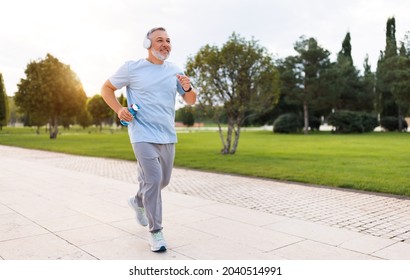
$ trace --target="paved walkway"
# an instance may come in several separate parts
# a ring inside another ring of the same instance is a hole
[[[126,201],[136,190],[135,162],[86,157],[0,146],[0,259],[161,259],[183,260],[188,259],[215,260],[240,259],[294,259],[298,260],[349,259],[401,259],[410,260],[410,200],[406,198],[381,195],[244,177],[211,173],[175,168],[170,185],[163,191],[164,209],[164,232],[169,248],[165,254],[151,253],[147,244],[148,233],[146,229],[137,225]]]

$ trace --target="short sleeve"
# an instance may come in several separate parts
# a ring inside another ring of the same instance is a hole
[[[130,81],[129,68],[129,62],[126,62],[109,78],[109,80],[113,86],[114,86],[118,89],[119,89],[125,86],[129,85]]]

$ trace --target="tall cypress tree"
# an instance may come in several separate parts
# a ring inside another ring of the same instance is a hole
[[[344,61],[348,62],[352,65],[353,65],[353,61],[351,53],[352,49],[351,43],[351,39],[350,32],[348,32],[345,37],[342,43],[342,48],[338,55],[338,59],[337,57],[338,62]]]
[[[397,55],[397,46],[395,32],[396,32],[395,19],[394,17],[387,19],[386,30],[386,38],[385,55],[385,59],[392,57]]]
[[[398,107],[394,99],[393,95],[391,91],[391,86],[386,77],[391,69],[388,69],[389,67],[386,61],[392,58],[397,56],[397,46],[395,32],[396,32],[395,19],[393,16],[392,18],[388,18],[386,25],[386,44],[384,52],[385,53],[381,52],[378,63],[377,71],[376,75],[377,79],[376,90],[377,90],[378,98],[379,106],[378,104],[379,111],[381,118],[389,116],[397,116],[398,111]]]
[[[337,87],[335,87],[336,95],[338,97],[338,101],[335,109],[340,110],[348,110],[357,111],[361,110],[359,101],[360,91],[359,71],[355,67],[353,64],[353,61],[351,53],[352,50],[350,33],[348,32],[345,37],[342,43],[342,49],[338,54],[336,66],[337,77],[336,79]]]

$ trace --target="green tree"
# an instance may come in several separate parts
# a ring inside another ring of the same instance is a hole
[[[2,127],[7,125],[9,118],[9,108],[8,99],[5,88],[4,83],[3,76],[1,72],[0,74],[0,130],[2,130]]]
[[[360,112],[358,111],[369,112],[373,112],[375,100],[374,89],[374,75],[371,71],[371,65],[370,67],[368,56],[365,58],[364,65],[364,75],[360,76],[360,71],[354,66],[353,59],[351,54],[352,50],[350,33],[348,31],[342,43],[342,48],[337,57],[337,61],[332,66],[333,83],[332,87],[333,103],[333,108],[335,111],[346,110]]]
[[[76,118],[76,122],[84,129],[92,125],[92,118],[87,108],[87,104],[84,104],[84,107],[77,116]]]
[[[396,31],[396,24],[395,19],[393,16],[392,18],[388,18],[386,25],[386,37],[385,56],[387,58],[392,57],[397,55],[397,50]]]
[[[395,17],[392,18],[388,18],[386,25],[386,43],[384,52],[381,51],[378,61],[376,73],[376,82],[377,104],[377,108],[381,117],[390,116],[397,116],[398,109],[397,105],[394,100],[391,90],[391,86],[386,78],[387,71],[391,71],[387,68],[392,66],[385,63],[387,59],[397,56],[397,46],[395,34]]]
[[[56,58],[49,54],[47,54],[45,59],[30,62],[25,70],[26,78],[21,80],[18,86],[18,90],[15,95],[15,101],[17,106],[24,112],[28,118],[28,125],[41,125],[48,122],[50,126],[50,138],[53,139],[57,138],[58,132],[58,126],[62,119],[75,116],[84,105],[86,101],[86,95],[78,78],[68,65],[63,64]]]
[[[377,87],[376,87],[379,97],[379,108],[381,117],[396,116],[398,121],[398,127],[401,132],[403,129],[403,117],[408,112],[410,101],[410,59],[404,43],[403,42],[399,51],[397,48],[395,33],[395,21],[394,17],[388,19],[386,26],[386,45],[384,53],[381,53],[378,63],[377,74]]]
[[[363,71],[363,76],[360,77],[360,84],[361,88],[358,99],[357,103],[357,107],[362,111],[370,113],[374,112],[377,103],[376,99],[375,86],[375,73],[372,72],[371,67],[369,63],[369,58],[367,54],[363,64],[364,73]]]
[[[338,110],[345,110],[360,111],[359,96],[360,98],[360,85],[359,72],[354,66],[352,57],[351,53],[352,47],[350,41],[351,39],[350,34],[348,31],[342,44],[342,48],[337,57],[337,61],[335,65],[337,73],[336,85],[335,89],[337,93],[335,94],[338,96],[337,103],[335,109]]]
[[[278,116],[284,113],[290,113],[292,112],[298,114],[303,113],[302,100],[301,96],[303,96],[303,79],[299,67],[299,59],[294,56],[290,56],[278,62],[278,69],[280,73],[281,85],[281,97],[278,104],[275,108],[275,110],[280,110],[277,115]]]
[[[23,114],[19,113],[16,107],[14,99],[14,96],[10,96],[8,97],[9,113],[9,122],[11,126],[13,126],[18,122],[23,122],[24,117]]]
[[[241,127],[246,119],[253,115],[261,114],[275,106],[279,96],[279,74],[271,58],[267,53],[266,49],[262,47],[253,39],[248,41],[234,32],[227,42],[220,48],[208,45],[202,47],[196,55],[188,59],[187,66],[187,74],[191,77],[199,91],[198,102],[217,108],[224,108],[219,112],[225,112],[228,120],[228,129],[225,139],[219,118],[221,114],[215,114],[223,147],[221,151],[222,154],[234,154],[238,146]]]
[[[91,116],[94,124],[100,127],[100,130],[102,130],[102,126],[104,122],[108,123],[112,123],[113,112],[107,105],[104,101],[101,95],[97,94],[87,101],[87,109]]]
[[[194,107],[190,106],[184,106],[184,107],[179,109],[179,117],[183,124],[189,127],[193,126],[195,122],[195,115],[194,117],[195,112]]]
[[[330,52],[319,46],[317,41],[313,38],[306,39],[303,35],[297,43],[296,41],[294,48],[298,55],[294,57],[295,62],[294,70],[294,74],[298,81],[294,93],[293,97],[301,101],[303,107],[304,133],[307,135],[309,127],[309,108],[310,106],[314,107],[324,103],[328,99],[329,87],[330,86],[328,72],[330,65],[330,59],[329,61]]]
[[[351,52],[352,52],[351,39],[350,32],[348,32],[345,37],[342,43],[342,48],[337,57],[338,62],[343,62],[347,64],[352,66],[353,64],[353,60]]]
[[[410,106],[410,58],[407,54],[405,49],[404,44],[402,44],[399,55],[394,56],[390,57],[384,61],[384,66],[386,70],[384,77],[385,81],[389,84],[392,95],[398,108],[398,127],[399,131],[402,131],[404,127],[403,124],[403,120],[405,115],[408,111]]]

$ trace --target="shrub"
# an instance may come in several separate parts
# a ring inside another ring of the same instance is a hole
[[[363,132],[371,132],[379,125],[378,122],[377,117],[373,115],[367,113],[363,113],[362,115],[361,113],[361,119],[363,127]]]
[[[366,113],[362,113],[347,111],[339,111],[332,114],[328,119],[328,123],[336,128],[335,133],[360,133],[373,131],[378,124],[377,119],[375,116]]]
[[[303,125],[300,119],[297,114],[291,113],[281,114],[274,122],[273,127],[273,132],[276,133],[295,133],[301,130],[303,126]]]
[[[181,108],[176,111],[176,114],[175,121],[180,122],[189,127],[193,126],[195,122],[194,109],[194,108],[190,106],[186,106],[182,108]]]
[[[397,117],[391,116],[382,117],[380,123],[382,127],[388,131],[395,131],[399,130],[398,119]],[[408,126],[406,120],[402,119],[403,123],[403,130],[407,130]]]

